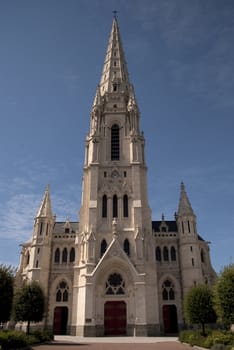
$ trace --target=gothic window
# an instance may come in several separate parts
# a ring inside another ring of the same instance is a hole
[[[163,249],[163,257],[164,261],[168,261],[169,259],[168,249],[169,248],[165,247]]]
[[[68,294],[69,288],[66,282],[65,281],[61,281],[58,285],[57,287],[56,294],[56,302],[67,302],[69,298],[69,292]]]
[[[26,265],[29,265],[30,260],[30,256],[29,252],[27,252],[26,261]]]
[[[120,274],[116,273],[110,275],[106,283],[105,289],[105,293],[108,295],[121,295],[125,294],[125,283]]]
[[[105,195],[103,195],[102,202],[102,217],[105,218],[107,217],[107,196]]]
[[[75,250],[73,246],[70,251],[70,262],[74,262],[75,260]]]
[[[191,222],[187,221],[188,227],[188,231],[190,234],[190,223]]]
[[[70,228],[65,228],[65,233],[70,233]]]
[[[37,269],[39,265],[39,261],[37,259],[36,263],[36,267]]]
[[[124,217],[128,217],[128,196],[125,194],[123,198],[123,215]]]
[[[119,126],[116,124],[114,124],[111,128],[111,160],[119,160],[119,155],[120,151],[119,149],[120,147],[119,142],[120,144],[119,135]]]
[[[157,247],[155,253],[156,257],[156,261],[161,261],[161,251],[160,247]]]
[[[174,246],[172,246],[171,249],[171,261],[176,261],[176,251]]]
[[[117,84],[113,84],[113,91],[116,92],[117,90]]]
[[[100,256],[101,258],[103,256],[107,248],[107,243],[105,239],[103,239],[101,243],[101,247]]]
[[[203,249],[201,249],[201,262],[204,263],[205,262],[204,253]]]
[[[170,280],[165,280],[163,284],[162,285],[162,296],[163,300],[174,300],[175,298],[174,286]]]
[[[40,223],[40,229],[39,234],[42,235],[43,223]]]
[[[117,195],[114,195],[113,198],[113,218],[117,218],[118,216],[118,200]]]
[[[130,246],[129,241],[130,240],[126,239],[125,238],[123,247],[125,252],[128,256],[130,256]]]
[[[64,248],[62,254],[62,263],[66,263],[67,261],[67,248]]]
[[[54,261],[55,263],[59,263],[60,261],[60,250],[58,247],[55,251],[54,257]]]

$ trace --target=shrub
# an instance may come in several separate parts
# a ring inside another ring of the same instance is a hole
[[[0,341],[1,349],[4,350],[17,349],[25,347],[29,345],[29,340],[25,333],[17,331],[3,331],[1,332],[0,333]]]
[[[215,344],[211,347],[211,350],[226,350],[227,349],[226,345],[222,344],[217,344],[219,343]]]
[[[195,345],[214,350],[219,350],[219,345],[220,346],[225,346],[221,348],[220,349],[231,350],[234,345],[234,333],[228,331],[214,330],[213,331],[209,330],[207,336],[203,336],[200,331],[194,331],[190,330],[188,331],[184,331],[180,332],[179,337],[179,341],[187,343],[191,345]]]
[[[36,330],[30,333],[38,340],[36,341],[40,343],[44,342],[48,342],[52,340],[53,340],[53,334],[51,332],[47,331]]]

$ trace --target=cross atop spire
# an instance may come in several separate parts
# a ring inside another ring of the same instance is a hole
[[[117,15],[118,11],[114,10],[113,13],[115,19],[117,19]]]

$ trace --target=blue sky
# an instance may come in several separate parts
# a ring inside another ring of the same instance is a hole
[[[84,156],[84,141],[89,128],[89,115],[96,88],[99,82],[112,21],[112,10],[118,10],[118,19],[131,81],[134,85],[141,113],[141,127],[146,137],[146,156],[148,167],[148,191],[153,220],[159,220],[163,212],[166,220],[172,220],[178,207],[180,182],[184,181],[189,198],[197,217],[199,233],[211,244],[211,258],[216,271],[233,261],[234,235],[234,86],[234,0],[140,0],[99,0],[0,0],[0,170],[0,262],[15,265],[19,262],[20,244],[31,237],[33,221],[47,184],[51,186],[52,208],[58,220],[70,219],[76,221],[80,204],[82,171]]]

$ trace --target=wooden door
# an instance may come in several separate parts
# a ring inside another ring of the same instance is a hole
[[[104,321],[105,335],[114,336],[126,335],[126,303],[123,301],[109,301],[105,303],[104,310]]]
[[[54,317],[53,330],[53,334],[58,335],[66,335],[68,316],[68,308],[66,307],[56,307],[54,310]]]

